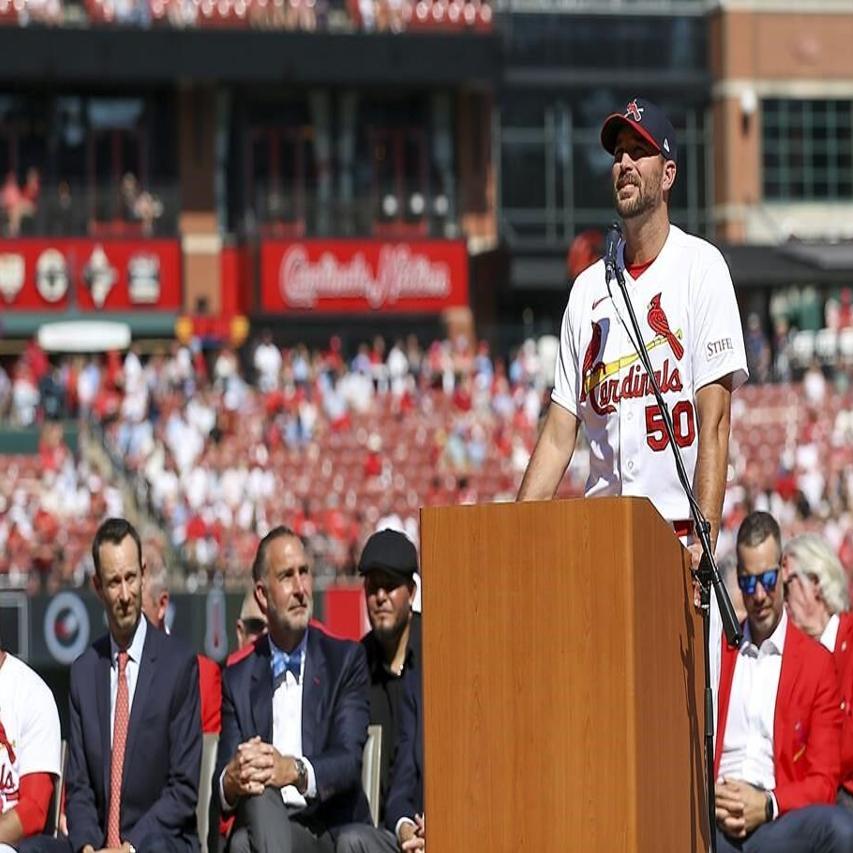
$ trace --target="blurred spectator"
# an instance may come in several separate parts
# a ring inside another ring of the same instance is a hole
[[[47,211],[46,229],[49,234],[59,236],[70,236],[74,230],[74,216],[73,201],[70,186],[67,180],[61,180],[58,184],[55,196]]]
[[[163,207],[159,199],[154,195],[141,187],[137,178],[133,173],[129,172],[123,176],[120,187],[120,196],[122,208],[122,217],[125,222],[141,224],[143,236],[152,236],[155,223],[163,214]]]
[[[747,328],[744,341],[750,378],[753,382],[763,383],[767,381],[770,373],[771,359],[770,347],[761,325],[761,320],[757,313],[750,313],[747,322]]]
[[[803,378],[803,389],[807,402],[814,407],[818,407],[822,405],[826,396],[827,386],[825,377],[818,361],[815,358]]]
[[[40,178],[38,169],[31,167],[27,171],[24,187],[20,188],[14,171],[8,172],[3,187],[0,191],[0,201],[7,225],[7,233],[10,238],[20,236],[24,221],[30,221],[35,217],[38,206],[40,190]]]
[[[782,563],[788,612],[794,623],[810,636],[821,643],[834,657],[841,696],[841,707],[844,718],[842,734],[842,769],[838,803],[853,811],[853,684],[853,616],[849,612],[848,580],[839,560],[829,545],[821,537],[806,533],[791,540],[785,546]]]
[[[775,354],[773,365],[773,378],[779,382],[789,382],[792,375],[789,355],[788,351],[791,338],[789,325],[785,316],[774,319],[774,327],[773,350]]]
[[[254,365],[257,376],[258,386],[261,392],[268,393],[278,386],[279,375],[282,365],[282,353],[272,340],[272,336],[269,331],[265,331],[255,350],[254,357]]]

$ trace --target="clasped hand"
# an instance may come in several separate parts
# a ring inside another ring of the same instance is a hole
[[[715,785],[715,807],[717,824],[724,833],[734,838],[744,838],[759,826],[766,821],[767,793],[745,782],[724,778]]]
[[[415,823],[404,823],[400,829],[400,849],[405,852],[416,850],[425,850],[426,843],[425,838],[425,820],[423,815],[417,814],[414,819]]]
[[[226,767],[224,784],[227,799],[232,802],[235,797],[262,794],[266,787],[281,788],[295,783],[298,778],[298,770],[292,756],[283,756],[270,744],[264,742],[257,736],[238,746],[235,755]]]

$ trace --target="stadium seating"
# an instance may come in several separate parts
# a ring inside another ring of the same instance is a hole
[[[532,344],[513,352],[507,362],[478,357],[445,341],[418,353],[406,372],[391,379],[390,362],[368,352],[345,368],[325,353],[309,353],[306,369],[294,350],[286,351],[272,390],[261,392],[253,375],[223,379],[214,360],[211,387],[200,377],[201,393],[164,378],[178,373],[168,360],[149,380],[148,420],[137,421],[133,406],[98,402],[116,397],[106,371],[92,410],[103,422],[106,446],[181,552],[191,575],[223,572],[227,583],[242,584],[260,532],[284,518],[309,540],[318,557],[318,572],[329,578],[352,572],[360,544],[380,523],[400,526],[416,538],[419,506],[513,499],[536,439],[539,416],[548,397],[548,382]],[[853,538],[847,494],[853,494],[853,395],[824,392],[819,373],[799,384],[748,385],[736,393],[733,404],[729,486],[721,547],[723,556],[746,507],[772,507],[789,535],[814,529],[826,533],[847,562],[853,561]],[[49,496],[59,472],[43,468],[37,456],[10,457],[0,477],[0,568],[0,576],[52,578],[54,583],[83,583],[89,542],[97,519],[121,498],[82,462],[68,456],[59,467],[78,499],[54,510]],[[581,495],[586,475],[586,449],[582,443],[558,494]],[[18,523],[22,515],[34,519],[31,526]]]

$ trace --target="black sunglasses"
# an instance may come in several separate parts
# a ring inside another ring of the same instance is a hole
[[[243,629],[247,634],[258,635],[263,634],[267,627],[265,620],[258,618],[248,617],[242,619]]]
[[[739,574],[737,579],[740,590],[747,595],[753,595],[759,581],[766,592],[772,592],[776,587],[780,570],[780,567],[769,569],[757,574]]]

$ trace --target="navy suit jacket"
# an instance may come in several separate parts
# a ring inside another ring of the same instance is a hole
[[[398,822],[402,817],[413,818],[417,814],[423,814],[424,808],[423,775],[423,725],[421,673],[420,669],[409,669],[405,672],[399,712],[399,736],[396,755],[390,776],[385,818],[387,827],[394,833]]]
[[[294,818],[318,833],[355,822],[370,822],[369,808],[361,783],[362,758],[369,720],[368,675],[365,654],[360,644],[332,638],[319,629],[309,626],[302,697],[302,753],[314,767],[317,795]],[[253,652],[223,671],[222,733],[219,742],[214,786],[217,791],[222,773],[240,744],[257,735],[266,743],[272,743],[272,717],[273,695],[269,638],[265,635],[256,641]]]
[[[148,625],[130,715],[123,771],[121,813],[121,840],[128,840],[139,852],[149,849],[155,838],[166,836],[186,843],[186,850],[198,850],[195,814],[202,747],[197,656],[183,643]],[[73,663],[70,678],[70,717],[66,807],[70,840],[74,852],[91,843],[96,850],[105,846],[110,792],[111,745],[110,638],[105,634]]]

